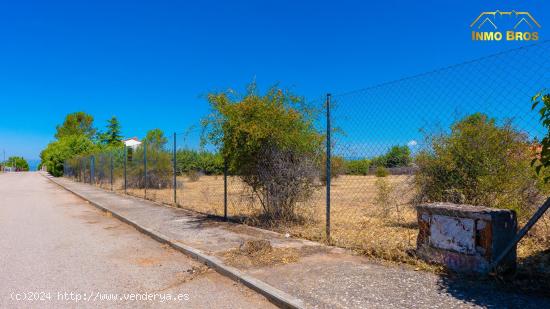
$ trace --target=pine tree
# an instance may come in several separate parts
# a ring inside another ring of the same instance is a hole
[[[115,146],[120,144],[122,138],[121,133],[121,129],[120,124],[117,118],[113,116],[112,118],[108,120],[107,128],[106,132],[105,132],[101,134],[101,139],[104,144],[109,145]]]

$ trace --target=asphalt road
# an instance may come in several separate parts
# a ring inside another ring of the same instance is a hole
[[[81,199],[64,190],[37,173],[0,174],[0,308],[119,307],[134,307],[235,308],[267,308],[274,307],[266,299],[245,287],[230,280],[184,255],[153,240],[127,225],[98,210]]]

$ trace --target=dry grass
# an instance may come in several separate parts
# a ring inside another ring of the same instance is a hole
[[[394,175],[382,178],[372,176],[341,176],[333,180],[331,194],[331,245],[352,249],[358,253],[386,260],[410,263],[423,268],[431,268],[410,255],[416,247],[417,227],[416,213],[410,201],[414,194],[413,176],[403,175]],[[228,177],[228,216],[239,218],[245,223],[312,240],[326,242],[325,233],[325,188],[319,184],[319,189],[310,200],[298,205],[298,212],[304,220],[299,224],[288,224],[273,223],[269,225],[257,219],[261,212],[261,207],[255,197],[247,192],[244,184],[236,177]],[[223,212],[223,176],[202,176],[197,180],[183,176],[178,178],[177,201],[178,206],[203,213],[221,216]],[[550,248],[550,216],[546,215],[536,226],[527,238],[522,241],[517,249],[520,262],[526,265],[534,265],[547,271],[550,267],[547,262]],[[147,198],[159,202],[173,205],[173,189],[147,189]],[[380,200],[380,186],[376,183],[382,179],[390,189],[386,202]],[[145,189],[128,189],[128,193],[140,197],[145,197]],[[116,191],[122,192],[122,181],[117,179],[114,186]],[[110,190],[110,184],[102,186]]]

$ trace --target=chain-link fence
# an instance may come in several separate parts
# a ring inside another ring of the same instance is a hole
[[[332,137],[333,167],[335,176],[331,185],[331,213],[332,239],[339,245],[356,248],[379,256],[394,259],[407,259],[409,250],[416,248],[418,229],[415,205],[428,202],[449,202],[516,210],[521,225],[543,203],[549,191],[530,163],[536,155],[533,150],[539,147],[538,141],[545,135],[537,111],[532,111],[532,97],[550,84],[550,44],[545,42],[392,82],[332,97],[331,116],[334,133]],[[550,232],[545,222],[532,232],[532,240],[539,244],[547,242]],[[537,248],[520,247],[520,254],[548,247],[548,243]],[[471,244],[472,251],[477,250],[475,240]],[[448,216],[456,216],[455,212],[449,212]],[[460,227],[465,229],[477,227]]]
[[[333,244],[387,259],[406,261],[415,247],[419,228],[415,205],[431,202],[448,202],[513,210],[517,212],[520,224],[524,223],[548,195],[549,188],[534,171],[531,162],[540,146],[538,142],[546,133],[540,124],[537,112],[531,110],[531,97],[550,85],[550,42],[537,44],[357,91],[328,97],[318,104],[324,111],[317,124],[330,145],[322,154],[330,163],[321,165],[315,192],[305,201],[299,201],[296,209],[304,220],[298,224],[270,224],[269,228],[316,240],[326,239],[328,233]],[[200,140],[201,130],[195,129],[173,135],[162,145],[145,144],[121,151],[68,160],[65,165],[65,175],[79,181],[96,184],[102,187],[211,215],[228,216],[253,224],[263,224],[260,218],[262,207],[257,197],[239,176],[226,173],[222,156],[212,149],[202,146]],[[530,232],[529,239],[519,247],[519,255],[523,257],[549,247],[550,223],[547,217]]]

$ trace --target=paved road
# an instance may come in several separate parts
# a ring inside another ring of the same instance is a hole
[[[105,214],[36,173],[0,174],[0,308],[116,307],[133,307],[240,308],[267,308],[274,307],[266,299],[243,286],[235,283],[181,254],[141,234],[136,230]]]

